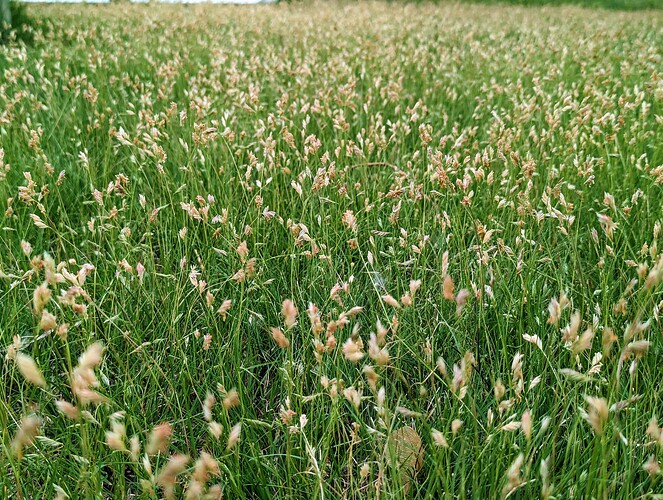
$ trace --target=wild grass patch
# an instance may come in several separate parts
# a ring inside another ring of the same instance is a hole
[[[29,46],[17,40],[0,47],[0,334],[2,356],[0,490],[7,497],[325,498],[444,497],[640,498],[662,493],[662,405],[663,149],[660,15],[591,10],[367,2],[240,7],[174,6],[41,7],[30,13],[46,19]]]

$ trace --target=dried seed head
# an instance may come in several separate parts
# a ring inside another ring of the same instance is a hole
[[[215,403],[215,397],[211,392],[207,392],[205,400],[203,404],[203,413],[204,419],[209,423],[212,419],[212,409]]]
[[[283,301],[282,308],[282,313],[284,317],[284,323],[288,329],[292,328],[296,324],[296,320],[298,311],[294,304],[291,300],[287,299]]]
[[[386,294],[381,297],[384,302],[388,305],[395,308],[400,308],[400,305],[396,299],[392,296],[388,294]]]
[[[363,367],[363,372],[367,379],[369,385],[373,391],[377,391],[377,385],[379,378],[377,374],[371,365],[367,365]]]
[[[503,498],[510,494],[510,492],[520,486],[523,482],[521,475],[521,469],[524,462],[524,456],[521,452],[511,465],[506,473],[507,481],[502,491],[502,496]]]
[[[576,355],[590,348],[591,348],[592,341],[594,336],[594,330],[592,326],[589,326],[581,336],[574,342],[571,347],[572,352]]]
[[[175,454],[170,457],[168,462],[162,469],[156,479],[156,484],[160,486],[163,489],[165,498],[169,499],[174,498],[174,490],[176,483],[177,476],[183,472],[190,460],[189,456],[181,454]]]
[[[80,404],[94,403],[96,404],[106,402],[106,398],[94,390],[93,388],[99,385],[98,380],[93,370],[99,366],[102,360],[104,348],[100,341],[89,346],[86,350],[79,358],[79,363],[74,369],[71,375],[71,384],[72,392],[78,397]]]
[[[588,405],[588,412],[582,416],[591,426],[597,435],[602,435],[603,433],[605,423],[608,419],[609,415],[609,410],[608,405],[605,399],[589,396],[585,396],[585,399]]]
[[[239,394],[236,389],[232,389],[228,391],[223,400],[223,404],[224,408],[228,411],[232,408],[239,405],[240,401],[239,398]]]
[[[227,446],[227,450],[231,450],[240,440],[241,428],[241,423],[236,423],[232,428],[229,434],[228,439]]]
[[[434,444],[439,447],[448,448],[449,446],[447,441],[442,432],[438,430],[432,428],[431,435]]]
[[[443,295],[445,300],[453,301],[455,300],[454,289],[454,284],[453,280],[449,274],[444,277],[443,288]]]
[[[111,430],[106,432],[106,443],[109,448],[122,452],[127,451],[126,442],[126,429],[123,423],[121,422],[119,417],[111,418]]]
[[[238,254],[242,263],[245,263],[247,257],[249,253],[249,250],[246,241],[242,241],[238,247],[237,247],[236,251]]]
[[[40,322],[40,328],[45,331],[55,330],[57,326],[56,317],[45,309],[43,309]]]
[[[33,296],[33,305],[35,314],[41,315],[45,305],[50,301],[52,294],[47,282],[45,282],[35,289]]]
[[[289,340],[285,336],[283,332],[278,328],[274,327],[270,327],[272,337],[276,343],[280,348],[288,348],[290,344]]]
[[[167,449],[171,434],[172,434],[172,428],[169,422],[165,422],[154,427],[151,432],[146,446],[146,453],[151,456],[160,453],[164,453]]]
[[[102,343],[97,342],[90,345],[79,358],[79,366],[82,368],[95,368],[99,366],[102,360],[103,356],[104,348]]]
[[[208,427],[210,433],[215,439],[219,440],[223,432],[223,426],[217,422],[213,421],[209,422]]]
[[[470,296],[470,292],[466,289],[463,289],[458,292],[455,299],[456,303],[456,312],[457,316],[460,316],[465,306],[467,301]]]
[[[652,454],[649,458],[645,464],[643,464],[643,469],[649,474],[650,478],[654,478],[656,476],[661,473],[661,468],[654,454]]]
[[[35,438],[38,434],[41,423],[39,418],[36,415],[33,414],[22,417],[19,427],[11,444],[12,451],[18,460],[22,460],[24,448],[33,444]]]
[[[231,299],[226,299],[219,308],[218,307],[217,313],[222,316],[223,321],[225,321],[227,317],[227,314],[231,307],[232,303]]]
[[[66,401],[61,399],[61,400],[56,401],[55,405],[58,410],[64,415],[68,418],[72,420],[77,420],[80,416],[80,412],[78,408],[74,405]]]
[[[523,433],[528,441],[530,441],[532,436],[532,421],[531,414],[529,410],[525,410],[521,417],[521,428]]]
[[[343,349],[344,357],[348,360],[355,363],[362,359],[364,357],[364,353],[361,351],[362,347],[360,343],[356,341],[351,337],[346,340],[343,345]]]
[[[37,386],[45,388],[47,385],[45,380],[35,361],[29,356],[21,352],[17,352],[15,356],[15,361],[18,368],[21,373],[26,380],[27,381]]]
[[[343,393],[346,399],[351,403],[354,408],[358,411],[361,403],[361,394],[353,387],[349,387],[344,389]]]

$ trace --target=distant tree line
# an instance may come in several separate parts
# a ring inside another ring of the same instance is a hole
[[[12,22],[11,8],[10,4],[10,0],[0,0],[0,24],[11,26]]]

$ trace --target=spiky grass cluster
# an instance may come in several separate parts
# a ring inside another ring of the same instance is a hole
[[[661,355],[663,158],[661,18],[659,14],[468,6],[323,3],[256,7],[165,7],[43,8],[49,20],[28,48],[16,42],[0,49],[0,337],[3,347],[0,478],[3,497],[283,497],[304,498],[453,497],[634,498],[662,492],[663,404]]]

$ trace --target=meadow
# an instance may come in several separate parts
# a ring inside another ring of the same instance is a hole
[[[29,6],[35,25],[0,48],[0,497],[5,498],[597,498],[660,498],[663,493],[663,146],[663,14],[657,10],[631,12],[573,7],[533,7],[475,4],[301,2],[254,6]]]

